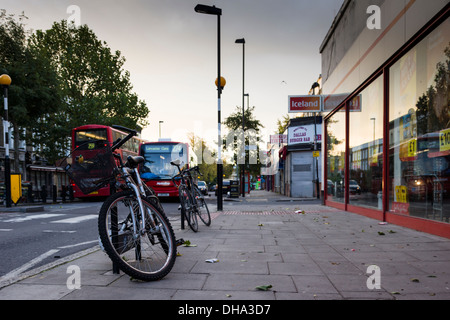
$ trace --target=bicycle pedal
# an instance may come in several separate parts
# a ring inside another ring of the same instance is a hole
[[[181,238],[181,239],[176,240],[176,245],[177,247],[183,245],[185,241],[183,241],[185,240]]]

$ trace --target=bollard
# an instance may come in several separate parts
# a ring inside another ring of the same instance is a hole
[[[57,203],[57,189],[56,185],[52,185],[52,195],[53,203]]]
[[[43,185],[41,188],[41,199],[43,203],[46,203],[47,194],[46,185]]]

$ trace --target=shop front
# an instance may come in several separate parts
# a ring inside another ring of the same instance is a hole
[[[448,1],[381,1],[380,8],[382,25],[379,30],[368,28],[366,9],[371,4],[367,0],[358,1],[348,0],[342,7],[321,47],[324,105],[326,111],[324,131],[326,151],[324,159],[325,204],[368,216],[383,221],[450,238],[450,25]]]
[[[282,159],[286,159],[283,166],[285,169],[284,179],[285,179],[284,185],[290,186],[285,194],[290,197],[297,198],[320,198],[321,170],[321,156],[322,136],[320,133],[322,130],[322,117],[303,117],[291,119],[288,127],[287,146],[283,152]]]

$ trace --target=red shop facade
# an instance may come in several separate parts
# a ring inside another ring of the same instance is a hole
[[[324,201],[326,205],[428,233],[450,238],[450,25],[448,1],[407,0],[403,1],[374,1],[380,4],[373,6],[373,0],[346,0],[341,8],[320,48],[322,59],[322,93],[324,101],[324,144],[326,155],[323,159],[323,182]]]

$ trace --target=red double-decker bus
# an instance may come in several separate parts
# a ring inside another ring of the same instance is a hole
[[[140,155],[144,157],[145,161],[140,170],[141,178],[145,181],[147,185],[153,189],[158,197],[178,197],[178,187],[172,182],[172,177],[179,173],[177,167],[170,164],[172,160],[180,159],[184,165],[185,168],[189,166],[189,146],[185,143],[166,141],[162,141],[158,142],[153,142],[143,143],[140,148]]]
[[[97,151],[106,147],[104,146],[111,145],[119,138],[124,138],[128,134],[111,127],[102,125],[85,125],[72,129],[72,151],[78,148],[77,155],[83,155],[84,158],[88,159],[93,157]],[[139,148],[141,143],[146,142],[138,137],[135,137],[125,143],[121,148],[114,151],[121,154],[124,159],[129,155],[135,156],[139,154]],[[82,192],[76,185],[72,183],[74,193],[74,197],[78,198],[101,197],[105,197],[110,195],[110,187],[107,186],[87,195]]]

